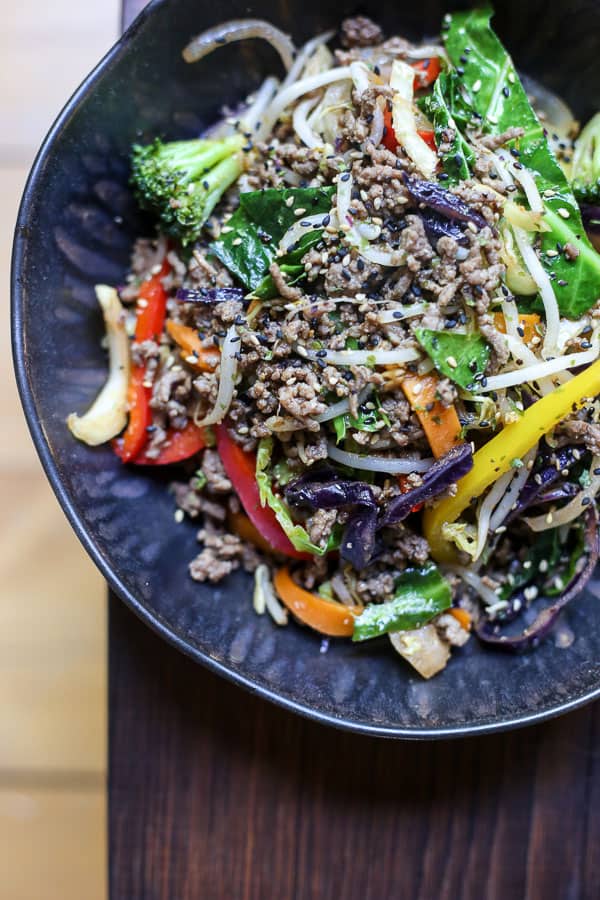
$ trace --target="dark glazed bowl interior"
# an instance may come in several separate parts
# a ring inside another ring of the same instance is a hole
[[[251,15],[268,18],[292,34],[297,43],[336,24],[357,7],[342,3],[330,12],[318,0],[278,3],[226,1],[217,6],[192,0],[155,0],[67,105],[38,156],[23,201],[16,232],[13,277],[14,352],[21,393],[32,433],[50,480],[76,532],[116,592],[150,625],[191,656],[267,697],[304,714],[358,731],[401,737],[436,737],[493,730],[543,719],[600,695],[600,586],[597,580],[573,606],[567,619],[576,637],[571,647],[561,651],[550,640],[532,655],[511,656],[480,648],[474,639],[433,682],[423,683],[382,641],[358,645],[333,641],[327,653],[320,653],[320,637],[295,625],[282,629],[252,611],[250,577],[238,573],[216,588],[191,582],[186,565],[197,550],[194,524],[175,524],[173,502],[159,477],[122,466],[108,448],[91,450],[73,440],[64,424],[68,412],[85,410],[105,378],[106,362],[98,341],[103,330],[93,291],[94,282],[121,283],[133,237],[148,228],[137,213],[127,189],[127,157],[130,143],[141,136],[191,137],[213,120],[223,103],[236,103],[280,64],[272,49],[257,40],[221,50],[195,66],[184,65],[179,52],[191,35],[220,20]],[[581,118],[600,106],[600,68],[597,64],[600,2],[545,3],[521,1],[499,4],[496,27],[523,70],[562,94]],[[366,3],[359,8],[381,21],[387,31],[416,37],[437,32],[446,6],[427,2],[389,5]]]

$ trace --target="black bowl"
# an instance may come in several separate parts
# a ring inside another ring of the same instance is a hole
[[[187,563],[197,550],[193,524],[176,524],[164,478],[122,466],[108,447],[91,450],[73,440],[64,423],[69,412],[86,408],[105,378],[105,361],[99,342],[102,328],[93,290],[94,282],[121,283],[133,237],[147,226],[138,215],[127,188],[127,157],[130,144],[141,135],[192,136],[212,121],[223,103],[235,103],[280,63],[270,48],[256,41],[224,49],[193,67],[183,63],[180,51],[191,35],[219,20],[249,15],[265,16],[292,33],[298,43],[356,10],[350,3],[329,12],[316,1],[272,4],[226,0],[216,13],[196,0],[154,0],[92,73],[63,110],[40,151],[26,187],[16,229],[12,275],[14,355],[19,386],[30,429],[48,477],[76,533],[116,593],[150,626],[190,656],[254,691],[306,716],[360,732],[407,738],[439,737],[497,730],[537,721],[581,705],[600,694],[600,585],[596,581],[573,606],[568,618],[576,640],[564,651],[549,641],[531,655],[512,656],[481,648],[474,639],[434,681],[424,684],[383,642],[360,645],[333,641],[325,654],[318,636],[294,624],[282,630],[252,611],[250,578],[238,573],[217,588],[195,584],[187,576]],[[496,26],[522,69],[563,94],[582,118],[594,111],[600,92],[596,34],[600,33],[600,3],[513,2],[500,5]],[[382,23],[389,33],[403,33],[413,37],[436,33],[446,7],[435,2],[388,8]],[[380,3],[360,7],[381,20]]]

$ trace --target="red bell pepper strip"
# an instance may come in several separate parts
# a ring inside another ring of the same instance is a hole
[[[150,403],[152,388],[145,386],[146,368],[145,364],[132,366],[128,393],[129,421],[122,439],[122,462],[131,462],[141,452],[147,441],[147,427],[151,424],[152,418]],[[170,270],[170,266],[165,258],[159,272],[143,283],[140,290],[136,313],[135,342],[155,339],[162,333],[166,312],[167,294],[162,285],[162,280]]]
[[[398,145],[393,127],[392,112],[386,107],[384,110],[384,135],[382,141],[383,145],[389,150],[394,153],[396,152]],[[435,141],[435,135],[433,130],[418,130],[417,133],[426,144],[435,152],[437,149]]]
[[[312,555],[296,550],[281,527],[272,509],[268,506],[261,506],[259,490],[256,480],[256,455],[245,451],[232,439],[224,423],[215,427],[217,449],[223,466],[249,519],[261,535],[268,541],[272,550],[299,559],[311,559]]]
[[[441,67],[439,58],[435,57],[430,58],[411,63],[416,72],[414,85],[415,89],[421,89],[429,86],[435,82],[441,71]]]
[[[200,428],[190,421],[182,431],[170,428],[167,433],[165,443],[158,456],[154,458],[147,456],[144,450],[137,454],[134,459],[129,461],[136,465],[155,466],[174,464],[181,462],[193,456],[206,446],[204,429]],[[125,462],[123,451],[123,437],[113,442],[113,448],[116,454]]]
[[[405,494],[412,490],[412,486],[408,479],[408,476],[402,474],[398,476],[398,482],[400,489],[401,493]],[[415,513],[421,510],[424,504],[423,503],[419,503],[411,508],[411,513]]]

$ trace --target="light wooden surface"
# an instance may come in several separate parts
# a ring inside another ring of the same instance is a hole
[[[22,0],[3,5],[0,35],[0,105],[3,127],[0,133],[0,262],[2,266],[0,341],[0,498],[0,763],[0,897],[10,900],[103,900],[106,896],[105,829],[106,717],[106,609],[104,584],[72,533],[44,477],[28,435],[16,394],[10,357],[8,277],[13,226],[19,197],[33,156],[53,119],[73,90],[113,42],[118,30],[119,0]]]

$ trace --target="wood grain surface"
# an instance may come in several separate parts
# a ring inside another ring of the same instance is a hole
[[[339,732],[296,717],[214,676],[160,641],[115,599],[110,607],[110,900],[414,900],[588,900],[600,897],[600,706],[596,704],[544,725],[496,736],[437,743],[398,743]]]

